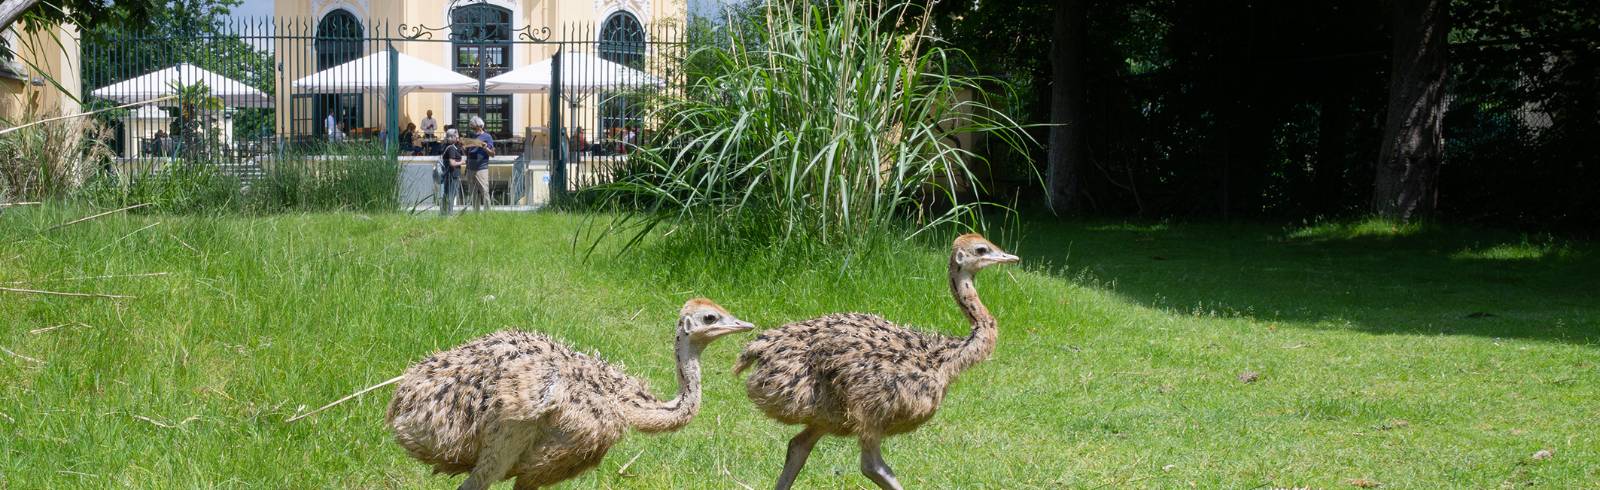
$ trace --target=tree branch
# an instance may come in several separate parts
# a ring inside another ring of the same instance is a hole
[[[24,11],[38,2],[38,0],[5,0],[0,2],[0,31],[9,26],[20,17]]]

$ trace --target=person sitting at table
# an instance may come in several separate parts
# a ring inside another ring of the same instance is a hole
[[[626,126],[622,138],[622,145],[621,152],[626,153],[630,151],[632,147],[636,146],[637,142],[638,131],[637,126],[631,124]]]
[[[397,142],[402,152],[410,153],[415,156],[421,154],[420,137],[417,132],[417,127],[415,123],[408,123],[406,127],[400,134]]]

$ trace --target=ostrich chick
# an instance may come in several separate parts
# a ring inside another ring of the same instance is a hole
[[[677,325],[675,345],[678,385],[677,397],[665,402],[651,395],[645,382],[598,358],[578,352],[541,334],[515,331],[498,332],[432,356],[411,367],[401,379],[386,416],[398,442],[412,456],[445,474],[470,473],[459,489],[485,489],[495,482],[515,477],[515,489],[534,489],[571,478],[595,467],[629,427],[648,433],[673,431],[686,426],[698,411],[702,397],[699,355],[708,344],[721,336],[754,328],[707,299],[692,299],[684,305]]]
[[[912,431],[934,415],[952,381],[960,372],[991,356],[998,334],[995,320],[980,301],[972,280],[977,271],[991,265],[1018,262],[1019,257],[1006,253],[979,235],[969,234],[955,239],[949,265],[950,291],[972,325],[970,336],[956,338],[908,329],[876,316],[856,313],[835,314],[789,324],[760,333],[740,354],[734,373],[754,367],[745,384],[748,397],[768,416],[786,424],[802,425],[806,428],[789,441],[785,464],[776,486],[780,490],[790,488],[816,442],[827,434],[857,437],[861,448],[861,471],[882,489],[902,488],[879,452],[884,437]]]

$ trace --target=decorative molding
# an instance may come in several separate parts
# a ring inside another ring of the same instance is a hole
[[[643,25],[648,25],[652,19],[652,5],[650,0],[595,0],[594,7],[596,22],[602,24],[613,14],[619,11],[625,11],[633,15]]]
[[[369,0],[312,0],[312,9],[315,14],[313,28],[314,30],[316,23],[320,23],[323,18],[334,10],[341,9],[348,11],[353,15],[364,30],[369,28],[370,18],[370,8]]]

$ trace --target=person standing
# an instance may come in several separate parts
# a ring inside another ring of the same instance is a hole
[[[421,122],[421,130],[425,138],[429,138],[430,139],[434,137],[437,129],[437,121],[434,119],[432,110],[427,110],[425,118]]]
[[[485,123],[480,117],[474,116],[470,123],[475,139],[481,142],[481,146],[475,145],[467,149],[467,182],[471,204],[476,211],[482,211],[487,202],[489,193],[488,170],[489,161],[495,154],[493,137],[488,133],[484,131]]]
[[[339,131],[338,128],[338,123],[334,113],[330,111],[325,119],[325,128],[329,141],[336,141],[337,135]]]
[[[440,180],[443,187],[442,193],[443,197],[440,204],[441,216],[447,216],[451,213],[455,199],[460,193],[460,172],[465,163],[463,154],[459,145],[459,134],[455,129],[446,131],[444,141],[445,147],[441,155],[440,166]]]

